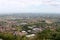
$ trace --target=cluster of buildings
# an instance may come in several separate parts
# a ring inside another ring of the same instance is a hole
[[[26,30],[28,31],[24,30],[18,31],[16,27],[14,26],[13,28],[12,25],[18,25],[16,26],[22,25],[26,25],[28,24],[24,22],[20,23],[17,23],[17,21],[5,21],[8,23],[4,26],[0,26],[0,32],[4,33],[8,33],[7,32],[12,34],[15,35],[20,35],[21,36],[26,35],[26,37],[30,37],[35,36],[36,33],[39,32],[43,31],[45,29],[41,27],[36,27],[35,25],[33,26],[26,26],[30,29]],[[46,23],[52,23],[50,20],[46,20]],[[54,29],[52,28],[51,28],[52,30]],[[35,19],[35,21],[36,21],[36,20]],[[3,25],[3,24],[2,23],[2,25]],[[46,28],[47,28],[47,27],[46,26]]]

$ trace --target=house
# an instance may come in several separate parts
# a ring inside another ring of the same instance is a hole
[[[12,34],[17,35],[18,35],[22,36],[27,34],[27,32],[26,31],[18,32],[20,31],[16,31]]]
[[[34,34],[29,34],[31,35],[26,35],[26,37],[34,37],[36,35]]]
[[[32,33],[35,33],[43,31],[42,28],[33,28],[32,31]]]

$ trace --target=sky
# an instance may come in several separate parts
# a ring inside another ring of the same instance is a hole
[[[60,0],[0,0],[0,14],[3,13],[3,14],[6,13],[60,13]]]

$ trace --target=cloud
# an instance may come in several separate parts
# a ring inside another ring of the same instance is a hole
[[[36,12],[45,11],[45,9],[49,10],[48,9],[52,10],[53,7],[50,7],[53,6],[55,7],[58,6],[60,7],[60,1],[54,0],[0,0],[0,11],[3,12],[8,12],[6,13],[15,12]],[[57,9],[56,7],[57,11],[59,8]],[[55,9],[56,8],[54,8],[54,9]]]
[[[42,3],[46,5],[56,6],[60,6],[60,1],[58,0],[42,0]]]
[[[41,5],[42,3],[40,0],[0,0],[0,9],[1,11],[5,11],[5,12],[14,12],[15,11],[15,12],[18,12],[18,11],[25,11],[25,10],[27,11],[28,10],[30,9],[30,10],[33,10],[38,8],[35,8],[35,6],[38,6]],[[34,7],[34,8],[31,8],[31,7]],[[30,8],[31,8],[31,9]]]
[[[0,6],[3,7],[18,7],[23,8],[28,7],[32,5],[40,5],[41,4],[40,0],[0,0]]]

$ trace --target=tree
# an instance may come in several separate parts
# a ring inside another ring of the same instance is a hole
[[[52,39],[51,36],[52,38],[51,34],[52,36],[52,31],[50,29],[46,29],[41,32],[38,32],[36,35],[34,39],[37,40],[48,40]]]

